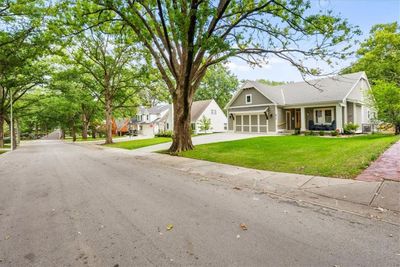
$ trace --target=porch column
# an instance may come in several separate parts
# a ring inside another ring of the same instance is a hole
[[[353,123],[356,124],[357,124],[357,119],[358,121],[357,115],[356,104],[357,103],[353,102]]]
[[[347,118],[348,120],[347,109],[347,100],[344,105],[344,119],[343,123],[346,124],[348,123]]]
[[[336,107],[336,119],[335,117],[336,123],[336,128],[340,130],[341,133],[343,130],[343,124],[342,115],[343,117],[342,112],[343,114],[342,110],[343,110],[341,105],[339,104],[337,104]]]
[[[305,108],[303,107],[301,107],[301,127],[300,131],[302,132],[306,131],[306,119]]]

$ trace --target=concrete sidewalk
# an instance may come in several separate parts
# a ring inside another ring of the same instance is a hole
[[[366,182],[353,180],[285,173],[258,170],[205,161],[179,157],[155,153],[136,153],[135,158],[154,161],[167,167],[177,169],[186,173],[198,175],[202,177],[199,182],[212,182],[213,180],[225,182],[231,184],[233,189],[239,190],[246,189],[255,190],[261,194],[265,193],[292,200],[298,202],[305,202],[314,204],[333,209],[352,213],[367,217],[379,219],[400,225],[400,220],[399,216],[400,212],[400,183],[392,181],[370,182]],[[122,151],[112,150],[108,150],[117,153],[121,153]]]

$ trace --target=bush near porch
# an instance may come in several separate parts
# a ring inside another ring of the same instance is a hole
[[[346,138],[323,138],[315,136],[292,136],[262,137],[226,142],[216,143],[196,146],[194,150],[181,153],[180,155],[186,157],[264,170],[322,176],[345,178],[354,178],[384,151],[392,144],[399,140],[400,136],[374,134],[374,135],[357,136]]]

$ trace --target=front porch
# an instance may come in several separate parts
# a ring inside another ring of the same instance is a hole
[[[342,132],[343,126],[343,107],[339,106],[321,106],[309,107],[287,108],[283,109],[283,115],[284,117],[281,129],[282,129],[286,132],[293,132],[296,130],[300,130],[301,132],[308,131],[332,131],[338,129]]]

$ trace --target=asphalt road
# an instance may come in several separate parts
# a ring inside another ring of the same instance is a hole
[[[16,151],[0,155],[0,266],[204,266],[400,266],[399,227],[385,223],[314,206],[299,206],[292,202],[275,199],[269,196],[245,190],[236,190],[230,185],[177,171],[144,159],[95,147],[86,147],[54,141],[40,141],[27,144]],[[246,224],[248,230],[241,230],[240,223]],[[172,230],[167,230],[168,223],[173,225]]]

